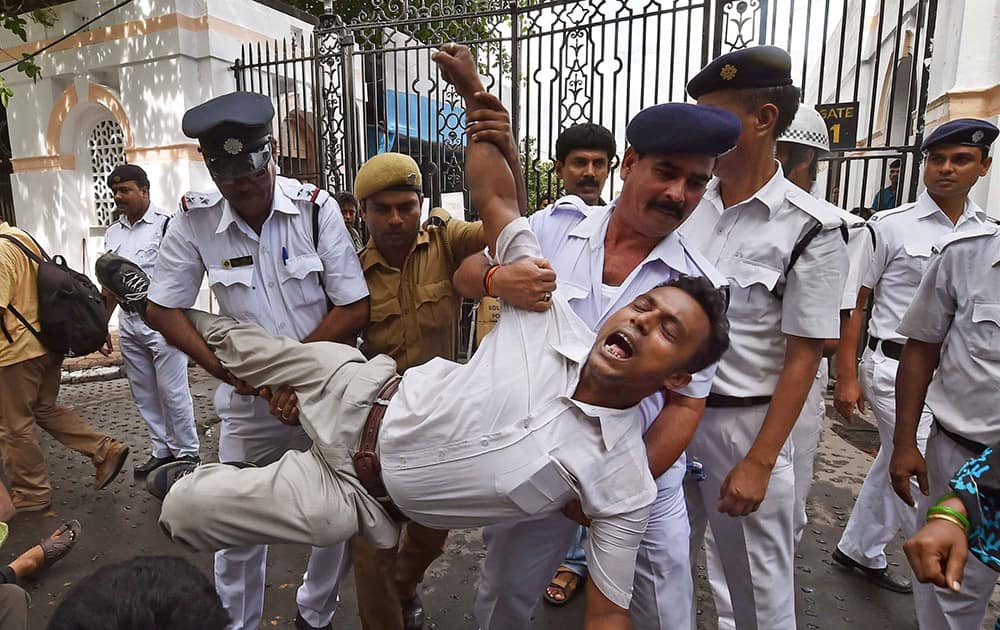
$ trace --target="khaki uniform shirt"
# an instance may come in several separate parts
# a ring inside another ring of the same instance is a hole
[[[8,343],[5,337],[0,334],[0,366],[7,366],[45,355],[47,351],[33,334],[6,308],[11,304],[37,329],[39,328],[38,311],[37,278],[38,267],[33,261],[29,260],[17,246],[6,239],[0,239],[0,307],[5,327],[13,339],[13,343]],[[30,238],[22,231],[10,226],[6,221],[0,221],[0,234],[12,235],[37,254],[41,254]]]
[[[452,276],[463,259],[483,249],[481,223],[451,219],[445,222],[434,219],[448,216],[444,211],[434,209],[431,220],[421,229],[402,269],[391,267],[370,239],[359,255],[370,294],[371,314],[362,349],[366,356],[371,357],[381,353],[391,356],[397,363],[401,374],[413,366],[422,364],[435,357],[456,360],[461,297],[453,290]]]

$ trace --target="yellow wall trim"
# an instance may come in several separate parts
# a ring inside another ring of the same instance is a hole
[[[927,107],[928,116],[925,124],[929,127],[935,127],[947,121],[965,117],[987,119],[1000,115],[1000,84],[985,89],[946,93],[930,102]]]
[[[43,156],[39,156],[19,158],[11,158],[11,164],[13,172],[45,171],[52,170],[75,170],[76,166],[74,155],[64,154],[66,155]]]

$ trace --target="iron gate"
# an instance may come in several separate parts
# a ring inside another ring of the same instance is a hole
[[[622,154],[626,122],[640,109],[657,102],[685,100],[685,82],[714,55],[765,42],[786,48],[793,57],[793,75],[806,103],[856,103],[857,142],[828,156],[821,180],[828,199],[846,208],[870,208],[873,194],[885,185],[889,162],[900,158],[905,165],[897,187],[897,203],[915,198],[918,186],[919,153],[927,95],[927,67],[938,0],[400,0],[365,10],[346,26],[337,16],[324,16],[311,37],[245,46],[234,67],[238,88],[270,94],[278,114],[279,159],[284,173],[337,190],[349,188],[360,163],[375,153],[394,149],[412,155],[422,169],[426,196],[437,205],[454,195],[449,206],[467,207],[463,168],[465,146],[464,109],[453,89],[441,80],[429,56],[444,41],[462,41],[475,49],[485,85],[508,105],[520,147],[531,201],[557,195],[559,184],[552,171],[555,137],[568,125],[590,120],[608,127],[617,137]],[[613,196],[619,179],[613,173],[606,193]]]

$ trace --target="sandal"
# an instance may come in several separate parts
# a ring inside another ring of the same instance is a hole
[[[63,523],[60,528],[49,537],[38,544],[44,552],[44,568],[50,567],[69,553],[75,545],[79,538],[82,528],[79,522],[75,519]]]
[[[572,598],[577,591],[582,581],[581,577],[575,573],[562,567],[560,567],[546,588],[544,595],[544,599],[550,604],[556,606],[562,606],[567,604]],[[561,576],[567,576],[562,579]]]

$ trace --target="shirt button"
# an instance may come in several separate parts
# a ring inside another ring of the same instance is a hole
[[[530,426],[530,420],[526,419],[525,419],[522,424],[524,428],[529,428]]]
[[[268,282],[268,288],[269,288],[273,289],[274,287],[275,286],[273,280],[272,282]]]
[[[485,438],[483,438],[480,442],[480,443],[482,446],[486,446],[489,444],[489,440]]]
[[[717,234],[723,234],[724,230],[724,228],[720,227],[717,230]]]
[[[446,456],[446,452],[444,450],[440,450],[442,451],[439,451],[439,459],[443,460]]]
[[[266,248],[262,248],[262,253],[266,255],[270,253],[269,252],[268,248],[264,247]]]
[[[278,327],[279,329],[284,330],[286,327],[285,323],[280,323]]]

